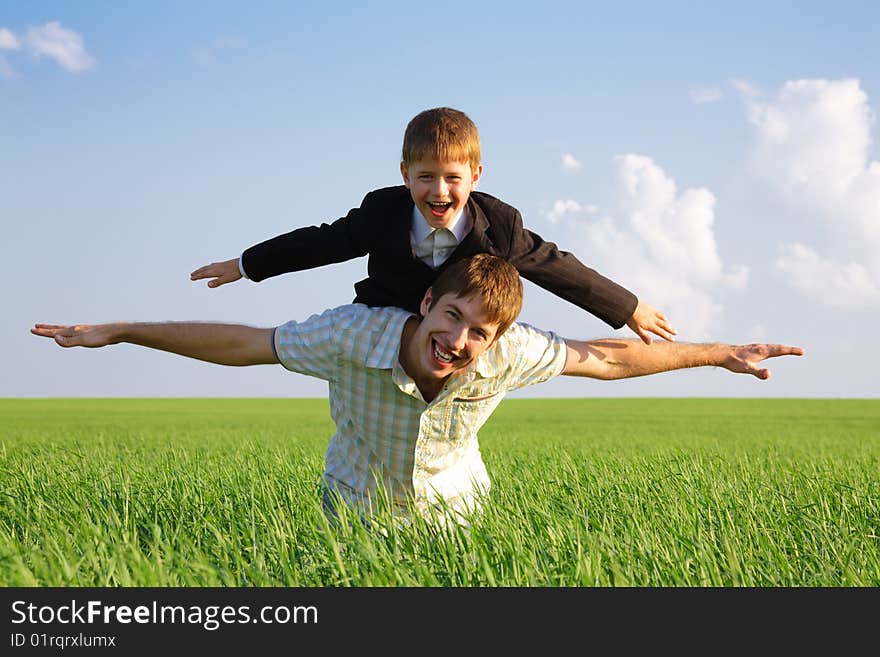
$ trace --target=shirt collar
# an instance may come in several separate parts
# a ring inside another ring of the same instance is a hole
[[[402,332],[406,322],[413,314],[398,308],[393,308],[396,312],[386,325],[381,335],[367,354],[363,362],[368,367],[379,369],[392,369],[399,358],[399,353],[401,345]]]
[[[415,204],[413,208],[412,225],[412,231],[414,243],[418,244],[425,239],[437,229],[430,226]],[[472,222],[465,206],[459,214],[454,217],[447,228],[455,236],[456,240],[460,243],[471,229]]]

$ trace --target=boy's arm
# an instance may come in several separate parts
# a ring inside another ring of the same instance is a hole
[[[301,228],[260,243],[244,250],[241,260],[245,272],[250,280],[258,282],[279,275],[345,261],[366,255],[369,250],[369,242],[360,208],[355,208],[343,217],[329,224]]]
[[[224,365],[237,366],[278,363],[273,346],[274,329],[262,329],[239,325],[180,322],[176,323],[118,323],[94,325],[64,325],[36,324],[31,331],[34,335],[51,338],[61,347],[73,347],[78,346],[94,348],[121,343],[128,343],[165,351],[196,359]]]
[[[758,366],[764,359],[786,355],[803,355],[803,348],[776,344],[755,344],[736,346],[712,344],[656,343],[649,346],[637,340],[602,339],[591,341],[566,340],[567,350],[567,359],[563,374],[609,380],[642,376],[679,369],[706,366],[724,367],[732,372],[750,374],[762,379],[770,378],[770,370]]]
[[[191,280],[210,279],[208,286],[214,288],[240,279],[243,273],[250,280],[257,282],[282,274],[349,260],[366,255],[369,251],[375,230],[372,219],[376,214],[376,205],[381,202],[375,191],[365,197],[360,207],[351,209],[347,215],[329,224],[300,228],[265,241],[246,249],[240,259],[232,259],[203,266],[191,273]]]

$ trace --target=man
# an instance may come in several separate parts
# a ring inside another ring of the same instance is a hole
[[[484,254],[455,263],[439,277],[421,301],[420,317],[398,308],[371,308],[357,303],[328,310],[301,323],[291,322],[270,330],[234,325],[185,323],[64,326],[37,324],[32,333],[53,338],[62,347],[97,347],[126,342],[225,365],[275,364],[329,381],[331,414],[337,428],[326,453],[324,485],[357,510],[370,514],[378,497],[388,494],[397,515],[406,517],[413,508],[429,519],[451,515],[463,522],[479,507],[490,483],[480,452],[476,433],[509,390],[546,381],[560,374],[605,379],[628,378],[688,367],[716,366],[766,379],[771,373],[757,364],[769,357],[804,354],[802,348],[764,344],[747,345],[657,343],[649,346],[637,340],[574,341],[514,321],[522,306],[522,285],[515,267],[503,259]]]

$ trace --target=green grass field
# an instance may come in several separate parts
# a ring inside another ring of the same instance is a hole
[[[323,453],[333,428],[325,400],[0,400],[0,584],[7,586],[421,586],[880,586],[880,400],[506,400],[481,433],[481,445],[493,484],[489,507],[471,530],[442,533],[420,525],[379,535],[355,524],[329,529],[319,501]]]

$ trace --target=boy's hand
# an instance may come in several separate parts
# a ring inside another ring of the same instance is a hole
[[[214,263],[203,266],[191,273],[191,280],[193,281],[208,278],[213,278],[207,284],[209,288],[215,288],[227,283],[233,282],[242,278],[239,268],[239,261],[237,258],[222,262]]]
[[[652,342],[652,338],[649,334],[649,332],[654,334],[669,341],[674,341],[674,336],[678,333],[668,322],[667,318],[662,313],[646,303],[639,301],[637,306],[632,316],[626,324],[634,332],[638,335],[645,344],[650,345]]]

